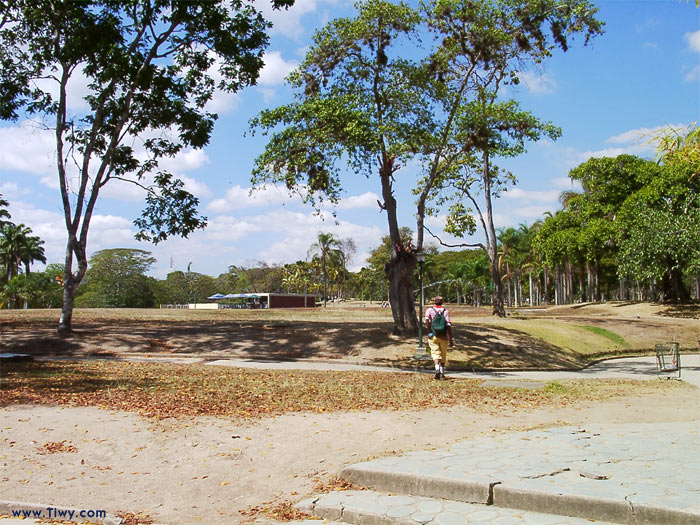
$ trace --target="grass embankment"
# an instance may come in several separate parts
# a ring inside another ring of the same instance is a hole
[[[38,362],[5,364],[0,382],[0,406],[31,404],[94,406],[107,409],[131,411],[150,418],[209,416],[239,419],[252,419],[295,412],[311,412],[324,413],[360,410],[401,410],[451,406],[462,406],[479,411],[493,412],[525,410],[554,405],[560,406],[585,401],[606,400],[618,397],[691,388],[680,382],[607,380],[587,381],[562,381],[545,385],[540,389],[496,388],[483,386],[480,380],[435,381],[427,374],[360,372],[272,371],[222,368],[197,365],[149,364],[100,361],[84,362]]]

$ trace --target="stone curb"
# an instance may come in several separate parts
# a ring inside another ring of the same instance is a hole
[[[367,487],[378,491],[488,505],[546,514],[550,514],[617,523],[633,523],[637,525],[657,525],[661,523],[679,525],[700,525],[700,514],[663,507],[644,505],[635,505],[633,502],[584,496],[560,494],[550,492],[515,488],[499,481],[492,482],[449,479],[442,477],[382,471],[383,470],[350,466],[340,472],[339,477],[360,486]],[[333,520],[339,518],[330,516]]]
[[[554,525],[583,525],[590,524],[590,520],[555,514],[546,514],[514,509],[453,501],[444,499],[381,493],[368,490],[351,491],[337,493],[323,494],[309,498],[298,503],[295,508],[305,512],[335,523],[366,525],[462,525],[468,523],[487,525],[545,524]],[[597,521],[602,525],[610,525],[609,522]]]
[[[493,500],[492,496],[493,484],[485,482],[476,482],[465,480],[457,481],[439,477],[414,474],[406,474],[352,466],[344,468],[338,476],[358,486],[367,487],[380,491],[434,498],[489,505]]]
[[[80,512],[86,510],[71,507],[67,507],[34,503],[0,500],[0,516],[7,516],[13,519],[19,519],[19,517],[13,515],[13,511],[41,512],[40,516],[28,516],[23,519],[66,519],[69,515],[71,520],[81,523],[93,523],[107,525],[120,525],[123,520],[115,515],[107,514],[103,517],[80,517]],[[49,509],[51,509],[51,514],[49,514]],[[2,518],[0,518],[0,523],[2,522]]]

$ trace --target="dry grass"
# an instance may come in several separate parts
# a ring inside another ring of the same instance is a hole
[[[681,382],[644,382],[613,380],[564,381],[539,389],[487,388],[478,380],[433,381],[429,374],[411,374],[360,372],[275,371],[219,368],[199,365],[149,364],[97,361],[84,362],[52,362],[12,363],[5,366],[0,384],[0,406],[31,404],[86,406],[129,411],[151,418],[210,416],[244,420],[296,412],[327,413],[341,411],[400,410],[450,406],[464,406],[479,411],[510,411],[663,391],[687,387]]]

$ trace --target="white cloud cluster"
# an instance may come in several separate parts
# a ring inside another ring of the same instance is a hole
[[[300,38],[304,33],[305,27],[302,22],[302,18],[307,15],[316,12],[320,3],[316,0],[297,0],[292,7],[286,9],[274,10],[270,1],[260,0],[256,2],[256,6],[264,15],[266,19],[272,23],[271,34],[280,34],[292,38]]]
[[[360,195],[352,196],[342,199],[338,204],[337,209],[340,210],[361,209],[365,208],[372,209],[379,209],[377,202],[382,200],[375,192],[367,192]]]
[[[41,175],[55,174],[55,136],[51,130],[44,129],[29,121],[25,121],[16,126],[0,127],[0,170],[17,171]]]
[[[557,87],[557,81],[549,74],[542,71],[523,71],[518,73],[518,77],[522,84],[532,93],[538,95],[550,94],[555,92]]]
[[[298,67],[299,63],[293,60],[289,61],[284,60],[279,51],[273,51],[264,54],[263,58],[264,66],[260,73],[258,84],[262,86],[275,86],[283,83],[288,74]]]
[[[661,134],[673,129],[684,129],[688,126],[684,124],[666,124],[650,128],[641,128],[630,130],[608,138],[605,142],[616,146],[595,150],[589,150],[578,154],[581,163],[591,157],[614,157],[623,154],[627,154],[636,155],[644,157],[652,157],[655,153],[658,143],[657,137]]]
[[[257,189],[251,192],[251,188],[242,187],[238,184],[228,189],[224,197],[218,198],[209,203],[206,209],[211,212],[220,213],[233,213],[240,209],[271,206],[280,206],[295,203],[300,203],[301,201],[298,195],[292,194],[285,188],[275,185],[270,185],[264,188]]]
[[[700,54],[700,29],[697,32],[687,33],[683,36],[689,48],[692,52]],[[697,81],[700,80],[700,65],[695,65],[697,66],[691,68],[685,75],[684,79],[689,82]]]
[[[26,120],[16,125],[0,128],[0,172],[5,171],[35,174],[40,176],[40,182],[45,186],[56,191],[59,187],[56,166],[56,146],[54,132],[31,121]],[[202,149],[185,148],[174,157],[161,159],[160,167],[173,173],[183,180],[186,189],[199,197],[208,197],[211,193],[206,184],[181,174],[197,170],[211,161]],[[103,195],[110,198],[127,201],[142,200],[144,191],[136,185],[116,180],[106,185],[103,190]],[[148,158],[141,139],[157,135],[153,132],[138,139],[134,138],[131,144],[135,151],[135,156],[142,161]],[[76,183],[80,158],[71,156],[67,164],[68,180]],[[149,184],[153,180],[147,178],[144,183]]]

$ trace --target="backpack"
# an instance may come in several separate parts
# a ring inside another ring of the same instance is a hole
[[[444,314],[445,311],[444,308],[440,310],[434,309],[435,315],[432,320],[430,325],[431,329],[435,336],[444,336],[447,332],[447,323]]]

